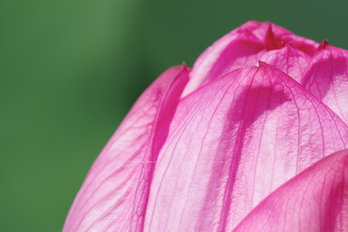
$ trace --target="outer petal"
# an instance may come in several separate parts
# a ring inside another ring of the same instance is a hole
[[[326,41],[323,41],[314,56],[301,83],[304,87],[328,106],[348,124],[348,51],[328,45]]]
[[[167,70],[143,93],[94,163],[68,214],[63,231],[138,231],[142,229],[144,217],[151,180],[158,152],[167,136],[168,129],[182,91],[188,80],[188,71],[184,65]]]
[[[269,65],[261,63],[259,68],[249,67],[232,72],[208,84],[182,99],[171,124],[168,137],[160,153],[154,175],[145,221],[145,231],[230,231],[257,205],[274,190],[303,170],[325,156],[348,146],[348,128],[339,117],[296,82],[284,73]]]
[[[281,232],[298,232],[302,231],[309,232],[348,232],[348,149],[329,156],[321,160],[301,173],[279,188],[259,204],[237,227],[234,232],[256,231]]]

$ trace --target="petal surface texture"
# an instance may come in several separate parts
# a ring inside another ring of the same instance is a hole
[[[188,71],[186,66],[182,65],[168,70],[164,73],[142,94],[92,166],[70,210],[63,230],[64,232],[73,231],[141,231],[143,227],[144,215],[146,209],[150,183],[152,178],[153,170],[156,163],[158,151],[167,135],[170,121],[174,113],[183,89],[188,80]]]
[[[247,214],[274,190],[312,164],[335,151],[345,149],[348,144],[348,129],[344,122],[333,112],[288,75],[270,65],[261,62],[259,67],[248,67],[229,73],[181,99],[169,130],[169,135],[160,152],[154,173],[145,220],[144,231],[232,231]]]
[[[329,156],[319,161],[279,188],[258,205],[237,227],[233,232],[257,231],[278,232],[348,232],[348,149]]]
[[[311,59],[311,56],[300,50],[296,49],[292,46],[285,44],[282,48],[268,51],[261,56],[259,60],[278,68],[282,71],[286,73],[291,77],[298,82],[300,82],[302,77],[304,74]]]
[[[324,103],[328,106],[348,124],[348,51],[343,49],[338,48],[331,46],[325,41],[323,41],[311,61],[306,73],[301,82],[303,86]]]

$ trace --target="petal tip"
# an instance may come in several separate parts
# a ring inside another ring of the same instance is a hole
[[[267,65],[264,61],[258,60],[259,67],[267,67]]]
[[[317,51],[320,51],[328,48],[332,45],[329,45],[326,39],[322,41],[318,47]]]

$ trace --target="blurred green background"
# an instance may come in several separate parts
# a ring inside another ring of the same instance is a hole
[[[0,231],[19,232],[61,231],[66,215],[79,188],[92,163],[138,96],[154,79],[171,66],[181,64],[184,60],[190,67],[198,55],[217,39],[248,20],[270,21],[283,26],[297,34],[319,41],[326,39],[334,46],[348,48],[348,36],[346,10],[348,6],[348,1],[312,1],[294,0],[290,1],[272,0],[219,1],[117,0],[2,0],[0,4],[0,44],[1,64],[0,91],[1,153]]]

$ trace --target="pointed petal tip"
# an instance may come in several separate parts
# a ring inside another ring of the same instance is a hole
[[[270,70],[274,69],[278,70],[278,69],[271,65],[263,61],[259,60],[258,61],[258,65],[260,65],[256,68],[259,70]],[[281,70],[278,71],[282,72]]]
[[[187,66],[186,62],[182,62],[182,64],[176,66],[170,67],[173,69],[177,70],[179,74],[180,73],[182,72],[185,73],[190,72],[192,68]]]
[[[268,66],[267,63],[263,62],[265,61],[258,60],[259,67],[267,67]]]
[[[322,41],[318,47],[317,51],[320,51],[328,48],[332,46],[329,44],[328,43],[326,39]]]
[[[265,44],[266,50],[269,50],[278,49],[279,47],[275,40],[275,37],[273,33],[272,24],[269,22],[265,22],[266,26],[268,26],[268,28],[266,33],[266,37]]]
[[[191,69],[191,68],[187,66],[186,62],[183,61],[181,65],[178,66],[183,70],[181,71],[187,72],[185,71],[190,71]]]

